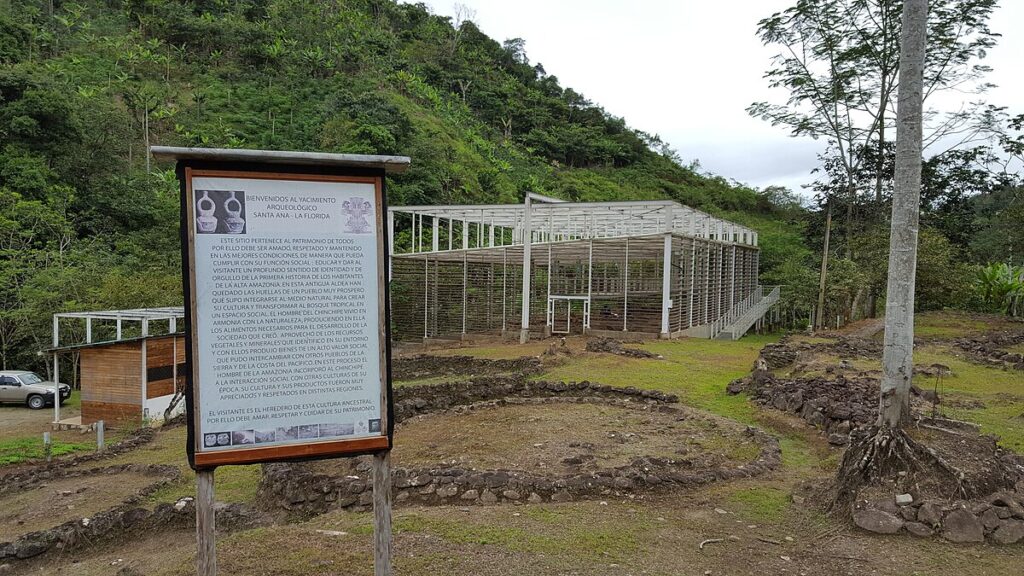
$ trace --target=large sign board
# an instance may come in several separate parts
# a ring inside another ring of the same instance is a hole
[[[187,400],[189,419],[189,461],[194,468],[374,452],[390,448],[392,429],[388,356],[389,344],[384,216],[386,212],[383,170],[315,172],[298,167],[258,166],[232,169],[184,164],[178,167],[183,183],[184,259],[187,272],[186,292],[191,378]]]

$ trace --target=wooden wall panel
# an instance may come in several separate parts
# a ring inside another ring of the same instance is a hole
[[[184,385],[184,380],[187,370],[185,363],[185,342],[184,337],[179,335],[155,337],[148,339],[146,343],[147,371],[148,380],[147,385],[147,398],[151,399],[172,394],[174,390],[172,355],[176,352],[177,372],[179,385]]]
[[[83,400],[81,405],[82,409],[82,424],[91,424],[102,419],[108,425],[112,426],[139,425],[142,421],[142,410],[140,405],[136,404],[109,403]]]
[[[82,398],[83,406],[88,402],[142,405],[141,360],[141,342],[130,342],[98,347],[82,349],[80,354]]]

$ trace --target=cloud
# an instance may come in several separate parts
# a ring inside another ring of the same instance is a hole
[[[799,192],[799,185],[810,181],[825,143],[791,138],[787,130],[750,117],[745,108],[755,101],[785,102],[787,93],[770,90],[763,76],[775,51],[762,45],[756,35],[757,21],[792,5],[796,0],[737,0],[714,2],[703,0],[558,0],[459,0],[477,11],[475,21],[485,33],[498,40],[523,37],[530,61],[539,62],[565,86],[572,87],[613,114],[624,118],[631,127],[660,135],[688,160],[699,159],[705,170],[759,187],[774,184],[786,185]],[[1024,48],[1024,35],[1016,34],[1014,25],[1024,21],[1024,1],[1004,1],[992,18],[993,31],[1005,33],[984,62],[996,69],[986,79],[1000,86],[986,96],[991,103],[1016,106],[1017,112],[1024,112],[1019,96],[1024,90],[1024,75],[1016,74]],[[441,0],[427,1],[437,13],[451,15],[455,4]],[[963,94],[963,102],[977,98]]]

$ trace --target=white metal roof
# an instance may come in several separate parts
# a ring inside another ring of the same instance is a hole
[[[393,239],[396,226],[412,229],[413,252],[426,252],[465,248],[516,245],[523,243],[525,237],[524,230],[528,225],[532,243],[601,238],[630,237],[669,233],[753,246],[757,246],[757,231],[669,200],[655,200],[608,202],[563,202],[529,193],[532,203],[487,205],[434,205],[389,207],[389,225]],[[460,246],[434,245],[434,228],[443,236],[442,228],[451,237],[466,228],[469,241]],[[490,240],[496,233],[497,241]]]

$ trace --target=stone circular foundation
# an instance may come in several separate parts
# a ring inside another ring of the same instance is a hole
[[[962,350],[967,353],[968,357],[977,362],[988,365],[1014,369],[1024,371],[1024,354],[1013,352],[1006,349],[1024,343],[1024,330],[1018,331],[1006,331],[987,334],[982,337],[957,339],[954,344]]]
[[[18,480],[7,485],[3,493],[3,498],[14,498],[24,492],[33,492],[32,498],[50,498],[54,496],[42,491],[52,483],[69,480],[85,480],[98,477],[107,477],[114,483],[119,475],[130,474],[153,478],[144,485],[128,495],[113,507],[65,521],[56,526],[22,534],[8,542],[0,542],[0,561],[17,559],[22,560],[40,555],[53,549],[67,550],[140,527],[144,522],[152,520],[156,512],[140,507],[145,498],[178,479],[181,472],[176,466],[124,464],[120,465],[88,469],[65,467],[53,470],[45,469],[21,475]],[[153,524],[158,526],[169,520],[169,509],[161,512],[160,520]]]
[[[453,384],[399,388],[396,392],[397,429],[392,471],[395,502],[421,504],[477,504],[559,502],[591,498],[633,497],[649,492],[694,487],[721,480],[753,476],[780,465],[778,441],[759,430],[675,404],[676,397],[654,391],[612,387],[591,383],[534,382],[513,378],[494,378]],[[429,444],[403,454],[402,433],[427,426],[434,419],[444,419],[440,429],[453,431],[461,418],[487,419],[512,410],[526,419],[535,408],[539,420],[546,410],[586,414],[600,408],[608,414],[595,416],[597,424],[608,418],[640,424],[636,430],[597,431],[609,435],[607,444],[591,432],[589,442],[580,431],[588,422],[565,428],[551,438],[569,451],[554,461],[535,435],[510,448],[507,441],[517,431],[511,428],[495,456],[464,460],[440,457],[431,464]],[[369,457],[308,463],[265,465],[260,492],[265,503],[296,516],[311,516],[335,508],[362,509],[372,502]],[[718,447],[734,456],[714,458],[692,447],[694,434],[705,434],[708,446]],[[631,442],[636,446],[601,451],[601,446]],[[500,466],[523,460],[526,455],[534,456],[532,465]],[[673,428],[679,433],[675,439],[683,452],[670,450]]]

